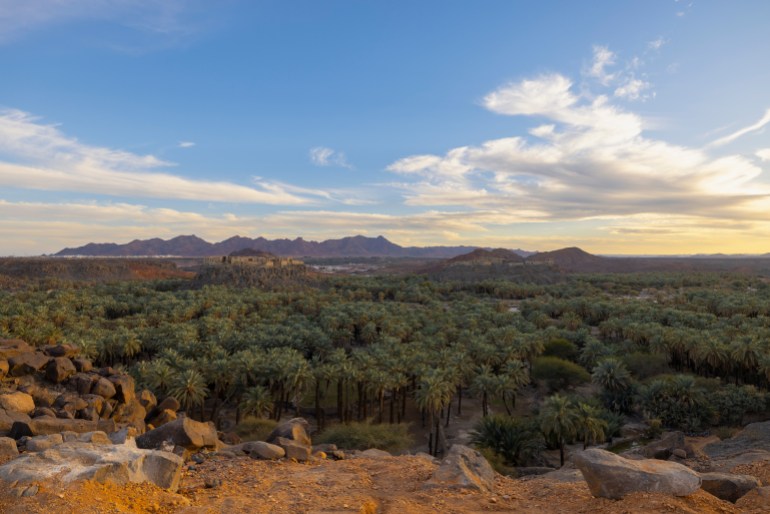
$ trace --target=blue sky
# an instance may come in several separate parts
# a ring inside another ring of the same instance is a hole
[[[575,245],[597,253],[770,252],[770,30],[770,3],[658,0],[629,2],[421,1],[295,1],[69,0],[0,1],[0,254],[37,254],[86,243],[194,234],[215,242],[233,235],[322,239],[358,234],[383,235],[403,245],[472,244],[543,250]]]

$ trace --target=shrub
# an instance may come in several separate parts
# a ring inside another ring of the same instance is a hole
[[[576,344],[563,338],[554,338],[547,342],[544,346],[543,356],[550,356],[574,362],[576,361],[579,354],[578,348]]]
[[[636,352],[622,357],[622,360],[632,375],[638,380],[642,381],[648,378],[663,374],[671,373],[671,369],[669,366],[667,356],[659,354],[651,354]]]
[[[248,416],[241,420],[241,422],[234,428],[236,433],[243,441],[264,441],[277,425],[277,421],[266,419],[262,419],[251,416]]]
[[[321,444],[334,444],[343,449],[352,450],[363,450],[375,448],[393,453],[406,449],[414,443],[409,433],[407,424],[373,424],[368,420],[367,422],[355,422],[348,424],[341,424],[331,425],[322,432],[314,437],[314,442]]]
[[[503,415],[493,415],[482,418],[476,425],[471,433],[471,442],[479,448],[485,448],[491,450],[497,455],[501,456],[508,465],[517,466],[526,465],[542,448],[543,444],[542,435],[536,423],[529,421],[522,421]]]
[[[551,392],[560,390],[590,381],[590,376],[587,370],[578,364],[556,357],[539,357],[533,361],[532,377],[537,380],[544,380]]]

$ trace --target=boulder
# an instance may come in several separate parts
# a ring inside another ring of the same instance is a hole
[[[723,459],[730,458],[749,451],[770,451],[770,421],[749,424],[734,437],[707,445],[703,449],[704,453],[711,459]]]
[[[31,421],[31,418],[26,414],[13,411],[7,412],[3,409],[0,408],[0,436],[7,436],[11,433],[14,423],[19,422],[25,423]]]
[[[0,359],[0,379],[4,378],[8,373],[9,371],[9,364],[7,360],[5,359]]]
[[[260,441],[254,441],[254,442],[243,443],[242,449],[249,454],[251,458],[255,459],[274,460],[279,459],[285,456],[286,452],[282,447],[272,444]]]
[[[13,424],[10,433],[10,437],[17,439],[24,436],[31,436],[57,434],[66,431],[80,433],[96,431],[99,425],[95,422],[86,420],[66,419],[44,417],[40,417],[25,421],[18,421]]]
[[[303,418],[295,418],[280,424],[272,431],[266,439],[267,442],[272,443],[276,443],[279,438],[282,438],[295,441],[304,445],[310,448],[312,445],[311,439],[308,435],[306,430],[309,425],[307,421]]]
[[[66,411],[72,413],[90,406],[87,401],[77,394],[70,392],[65,392],[57,397],[52,406],[53,408]]]
[[[35,405],[33,397],[26,393],[17,391],[10,393],[0,394],[0,407],[7,412],[17,412],[25,414],[31,414],[35,409]]]
[[[34,352],[34,348],[22,340],[16,339],[0,339],[0,359],[6,361],[15,356],[25,353],[30,353]]]
[[[32,437],[26,441],[26,450],[29,452],[38,452],[47,450],[64,442],[62,434],[52,434],[48,435],[43,435]]]
[[[46,367],[46,379],[50,382],[59,384],[76,373],[76,368],[70,359],[66,357],[55,357],[49,361]]]
[[[175,421],[177,418],[176,412],[171,410],[165,409],[159,413],[159,414],[147,422],[157,428],[171,422]]]
[[[684,435],[682,432],[677,431],[666,434],[662,438],[647,445],[641,449],[641,454],[645,457],[651,459],[667,460],[673,453],[674,449],[684,449],[685,444]]]
[[[198,422],[186,417],[183,417],[136,437],[136,444],[139,448],[150,449],[159,449],[163,443],[170,443],[175,446],[179,446],[189,450],[197,450],[204,447],[214,449],[217,445],[217,436],[216,431],[212,424]]]
[[[138,396],[138,401],[144,408],[148,413],[152,411],[157,405],[157,400],[155,396],[152,392],[147,389],[143,389]]]
[[[83,395],[91,393],[94,383],[98,380],[99,376],[94,374],[89,373],[79,372],[71,377],[68,383],[69,388],[75,390],[78,394]]]
[[[56,417],[56,413],[51,409],[47,407],[36,407],[36,408],[31,415],[32,418],[34,418],[46,416],[54,418]]]
[[[285,456],[290,459],[294,459],[300,462],[305,462],[311,459],[311,446],[298,441],[282,437],[278,437],[274,443],[285,451]]]
[[[125,444],[128,440],[136,438],[138,434],[137,430],[133,427],[125,427],[117,431],[110,432],[108,437],[113,444]]]
[[[136,399],[135,386],[134,380],[131,376],[123,374],[115,375],[109,376],[109,380],[115,388],[116,392],[116,397],[119,402],[126,404],[130,403]]]
[[[28,484],[46,479],[59,479],[65,484],[80,480],[93,480],[100,483],[111,482],[121,486],[127,483],[150,482],[162,488],[176,491],[180,480],[183,461],[179,456],[166,452],[138,449],[130,445],[97,445],[79,442],[68,442],[42,452],[25,454],[0,467],[0,479],[8,483]]]
[[[687,457],[687,451],[683,449],[679,448],[676,448],[672,450],[672,457],[679,459],[686,459]]]
[[[17,355],[8,359],[9,365],[9,374],[12,376],[20,376],[33,374],[45,367],[50,359],[49,357],[41,353],[33,352],[25,352]]]
[[[762,486],[760,480],[753,476],[724,473],[701,473],[702,484],[701,485],[702,489],[719,498],[734,503],[749,492],[754,489]]]
[[[592,494],[596,497],[619,499],[632,492],[654,492],[676,496],[686,496],[696,491],[701,486],[701,478],[697,473],[680,464],[655,459],[637,460],[630,460],[601,449],[590,449],[574,455],[572,460],[583,475]]]
[[[93,432],[89,432],[76,435],[76,441],[81,442],[90,443],[96,445],[109,445],[113,444],[113,443],[109,436],[103,431],[95,431]]]
[[[49,356],[57,358],[62,357],[68,358],[68,359],[76,357],[80,353],[80,349],[76,346],[68,344],[60,344],[56,345],[48,345],[43,347],[43,353]]]
[[[83,373],[92,371],[93,367],[91,360],[83,357],[79,357],[72,360],[73,364],[78,372],[83,372]]]
[[[14,439],[7,437],[0,437],[0,463],[4,462],[11,459],[16,458],[19,454],[18,448]]]
[[[149,420],[155,417],[160,413],[165,410],[169,410],[175,412],[179,411],[181,407],[179,403],[175,398],[171,397],[167,397],[154,408],[150,411],[146,419]]]
[[[146,427],[145,424],[146,411],[135,397],[127,403],[118,404],[111,416],[116,423],[132,426],[136,428],[140,432],[144,432]]]
[[[117,394],[116,388],[111,381],[103,377],[101,377],[94,382],[90,390],[90,394],[97,395],[103,398],[108,399],[112,398]]]
[[[494,485],[495,472],[483,456],[477,451],[463,445],[453,444],[447,455],[435,471],[430,479],[423,484],[423,489],[436,488],[471,489],[482,491],[491,491]]]

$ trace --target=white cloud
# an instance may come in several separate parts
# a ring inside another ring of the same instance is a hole
[[[352,169],[352,166],[348,163],[344,153],[327,147],[319,146],[310,149],[309,154],[311,162],[317,166],[326,167],[338,167]]]
[[[614,65],[616,57],[614,53],[607,48],[609,47],[598,45],[593,46],[593,58],[591,66],[586,73],[587,75],[597,79],[602,85],[609,85],[615,78],[615,74],[608,72],[606,68]]]
[[[71,191],[125,197],[144,197],[206,201],[284,205],[296,205],[308,203],[309,199],[291,193],[280,185],[266,181],[260,182],[256,188],[225,182],[192,179],[159,171],[174,165],[150,155],[141,155],[109,148],[88,146],[62,133],[56,126],[43,124],[35,117],[18,110],[0,111],[0,186],[39,190]]]
[[[756,152],[755,155],[763,161],[770,161],[770,148],[765,148],[767,149],[761,149]]]
[[[178,147],[181,148],[190,148],[195,146],[197,144],[196,143],[189,141],[181,141],[178,143]]]
[[[713,141],[709,146],[722,146],[728,144],[749,133],[761,130],[770,122],[770,109],[767,109],[765,113],[761,119],[755,123],[734,132],[728,135]]]
[[[654,40],[650,41],[648,44],[648,48],[652,50],[657,51],[661,49],[664,45],[668,43],[666,39],[661,36],[660,36]]]
[[[644,120],[638,115],[612,104],[608,97],[576,94],[570,80],[561,75],[553,74],[506,85],[484,97],[484,106],[495,113],[536,117],[540,123],[528,131],[535,139],[509,137],[489,141],[477,146],[464,146],[451,149],[444,155],[419,155],[403,158],[390,165],[388,169],[412,180],[399,185],[409,206],[451,206],[480,211],[496,210],[499,220],[504,214],[513,223],[528,221],[577,221],[609,216],[617,218],[647,214],[688,216],[705,219],[761,220],[766,218],[766,212],[756,204],[756,197],[770,196],[770,188],[756,182],[762,171],[748,159],[737,155],[714,158],[704,149],[686,147],[647,137],[644,132]]]
[[[614,96],[630,100],[637,100],[644,99],[648,96],[644,93],[652,86],[649,82],[634,78],[630,78],[623,84],[614,90]]]

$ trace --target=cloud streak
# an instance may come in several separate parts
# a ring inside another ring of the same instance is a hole
[[[734,141],[747,134],[761,130],[770,122],[770,109],[767,109],[765,113],[761,119],[755,123],[734,132],[728,135],[713,141],[709,146],[716,147],[723,146],[733,142]]]

